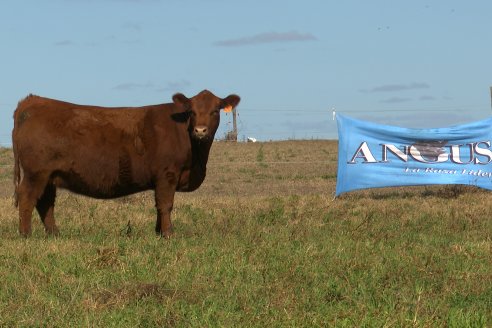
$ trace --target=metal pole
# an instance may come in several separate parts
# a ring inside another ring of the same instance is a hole
[[[233,139],[236,143],[237,141],[237,135],[238,137],[237,126],[236,116],[237,114],[236,109],[234,106],[233,111]]]

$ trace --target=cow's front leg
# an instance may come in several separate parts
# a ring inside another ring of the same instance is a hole
[[[166,239],[170,237],[172,233],[171,212],[173,208],[174,196],[176,191],[177,179],[176,174],[171,172],[167,172],[164,176],[157,181],[155,193],[155,198],[157,213],[157,217],[155,231]]]

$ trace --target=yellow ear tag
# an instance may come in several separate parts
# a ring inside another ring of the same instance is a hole
[[[232,108],[233,109],[231,105],[227,105],[229,106],[224,107],[224,112],[227,113],[232,112]]]

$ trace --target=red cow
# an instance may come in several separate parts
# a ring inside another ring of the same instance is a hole
[[[48,234],[58,234],[54,216],[54,207],[57,187],[63,188],[79,194],[102,199],[115,198],[147,190],[154,190],[157,211],[156,232],[167,238],[171,235],[172,227],[170,216],[176,191],[190,192],[197,189],[205,179],[207,163],[211,146],[220,120],[220,109],[237,106],[240,100],[239,96],[231,95],[222,99],[205,90],[190,99],[179,93],[173,96],[173,103],[136,107],[109,108],[79,105],[31,95],[20,101],[14,115],[14,128],[12,134],[15,163],[14,176],[16,204],[19,209],[20,222],[19,229],[21,235],[28,236],[31,232],[31,218],[33,207],[37,210]]]

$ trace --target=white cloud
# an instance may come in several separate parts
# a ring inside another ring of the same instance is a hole
[[[359,91],[364,92],[374,93],[377,92],[395,92],[411,90],[424,89],[429,89],[430,87],[427,83],[417,82],[412,82],[414,83],[402,84],[389,84],[378,86],[368,89],[362,89]]]
[[[56,46],[70,46],[74,44],[71,40],[60,40],[62,41],[58,41],[53,44]]]
[[[419,100],[424,101],[432,101],[436,99],[434,96],[426,95],[424,95],[420,97]]]
[[[119,2],[136,3],[145,3],[158,2],[162,0],[64,0],[67,2],[98,2],[102,1],[113,2]]]
[[[142,28],[140,24],[139,23],[131,22],[126,22],[121,26],[125,29],[130,30],[137,32],[141,32]]]
[[[216,46],[231,47],[251,45],[273,43],[278,43],[308,41],[313,41],[318,39],[311,33],[302,33],[295,31],[291,31],[289,32],[270,32],[258,34],[251,36],[225,40],[215,42],[214,45]]]
[[[150,82],[144,83],[145,84],[140,83],[128,82],[127,83],[123,83],[116,85],[113,89],[121,91],[130,91],[138,89],[149,89],[154,88],[154,84]]]
[[[176,81],[172,81],[168,82],[163,85],[156,85],[155,83],[151,82],[144,83],[130,82],[121,83],[112,88],[114,90],[123,91],[148,90],[154,90],[157,92],[176,92],[181,91],[185,89],[191,85],[190,81],[184,80],[180,80]]]
[[[393,97],[379,101],[382,103],[392,104],[397,103],[402,103],[412,101],[412,99],[411,98],[399,97]]]
[[[169,91],[176,92],[181,91],[185,89],[191,85],[191,83],[189,81],[185,80],[181,80],[179,81],[169,82],[164,86],[156,89],[157,92],[165,92]]]

